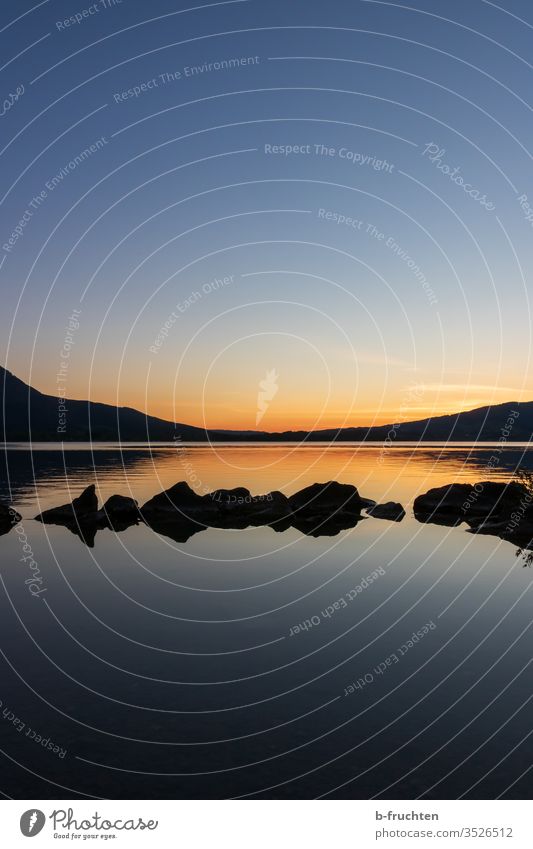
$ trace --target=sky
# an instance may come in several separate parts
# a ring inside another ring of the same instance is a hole
[[[277,430],[396,422],[511,400],[532,400],[530,302],[533,221],[531,72],[532,9],[528,0],[413,1],[408,4],[370,0],[241,0],[223,3],[49,0],[36,4],[22,0],[2,8],[1,221],[0,252],[2,364],[41,391],[133,407],[164,418],[208,427]]]

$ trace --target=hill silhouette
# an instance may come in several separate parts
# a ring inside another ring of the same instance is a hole
[[[108,404],[67,399],[63,404],[67,409],[65,416],[65,432],[58,431],[60,424],[58,397],[44,394],[26,384],[4,368],[0,367],[0,418],[1,426],[0,433],[6,441],[170,441],[179,437],[185,441],[205,441],[207,437],[203,429],[166,421],[126,407],[119,408]]]
[[[121,407],[95,402],[67,399],[64,404],[66,408],[64,431],[59,428],[58,397],[42,394],[0,366],[0,439],[9,442],[43,441],[72,442],[99,441],[128,442],[147,441],[222,442],[254,441],[263,442],[291,441],[371,441],[396,443],[400,441],[497,441],[501,439],[511,442],[530,440],[533,432],[533,402],[509,402],[458,413],[405,422],[369,427],[330,428],[311,432],[302,430],[271,433],[265,431],[243,430],[208,430],[185,424],[166,421],[127,407]]]

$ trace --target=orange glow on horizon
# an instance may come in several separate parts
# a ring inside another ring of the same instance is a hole
[[[347,414],[346,409],[328,410],[317,416],[312,410],[268,411],[257,425],[254,416],[250,416],[250,411],[242,408],[224,406],[222,410],[213,405],[203,415],[198,413],[198,405],[184,403],[175,407],[168,403],[151,404],[148,409],[136,398],[126,400],[122,397],[119,404],[116,397],[100,397],[91,399],[103,403],[134,408],[150,416],[187,425],[215,430],[236,430],[278,432],[303,430],[310,431],[337,428],[380,426],[390,424],[413,421],[439,416],[448,415],[502,403],[530,399],[518,397],[523,393],[516,391],[498,399],[484,397],[469,399],[459,398],[443,401],[436,400],[428,405],[385,407],[360,407]]]
[[[275,432],[380,426],[425,419],[508,402],[529,401],[533,396],[532,387],[517,389],[508,378],[500,387],[482,383],[425,382],[408,375],[399,376],[395,381],[374,380],[372,373],[365,373],[352,397],[352,382],[339,380],[330,393],[311,376],[302,375],[302,380],[286,381],[283,374],[278,388],[253,380],[218,380],[204,392],[204,385],[191,374],[176,385],[163,373],[147,382],[141,377],[137,383],[131,376],[110,371],[98,374],[98,381],[88,375],[77,375],[76,391],[67,397],[135,409],[148,415],[168,421],[207,429]],[[41,392],[54,396],[56,387],[47,374],[48,380],[33,381]]]

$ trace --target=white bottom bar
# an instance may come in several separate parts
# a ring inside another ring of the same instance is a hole
[[[200,801],[146,800],[116,801],[9,801],[0,802],[0,830],[2,847],[28,846],[28,838],[36,837],[35,847],[65,845],[188,847],[216,847],[220,849],[298,849],[360,847],[446,847],[459,846],[508,847],[512,849],[530,849],[533,844],[529,819],[531,804],[525,801],[446,801],[428,802],[384,801]]]

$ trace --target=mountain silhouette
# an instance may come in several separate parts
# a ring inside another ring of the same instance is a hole
[[[59,431],[59,397],[44,394],[29,386],[0,366],[0,394],[1,401],[0,418],[2,435],[5,441],[150,441],[171,441],[178,438],[187,441],[205,441],[207,437],[203,429],[162,420],[130,408],[92,402],[66,399],[63,404],[66,408],[64,432]]]
[[[44,394],[26,384],[4,368],[0,367],[0,439],[9,442],[65,441],[162,442],[177,440],[185,442],[228,442],[251,441],[266,442],[289,441],[374,441],[395,444],[401,441],[423,442],[464,441],[476,441],[529,442],[533,433],[533,402],[509,402],[462,412],[407,422],[367,427],[332,428],[313,431],[286,431],[273,433],[250,430],[207,430],[186,424],[169,422],[127,407],[121,407],[89,401],[69,400],[63,401],[66,408],[64,431],[59,428],[58,397]]]

